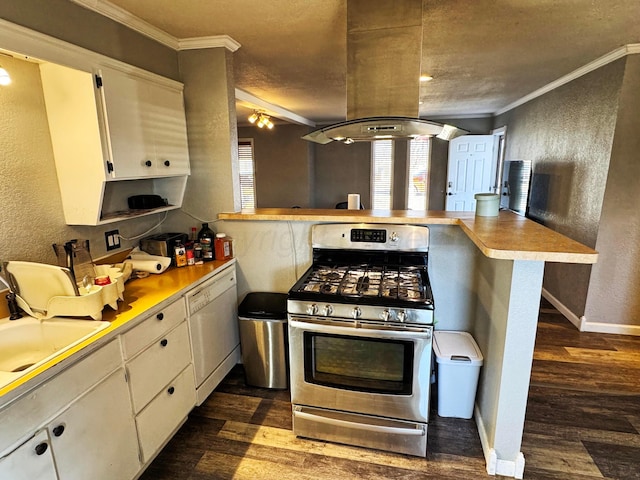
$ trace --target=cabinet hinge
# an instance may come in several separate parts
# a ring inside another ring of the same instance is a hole
[[[108,161],[107,162],[107,171],[108,173],[112,173],[114,171],[113,164],[112,162]]]
[[[96,74],[95,77],[96,86],[97,88],[101,88],[103,86],[102,77]]]

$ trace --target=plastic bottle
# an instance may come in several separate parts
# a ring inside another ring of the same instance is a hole
[[[200,244],[202,251],[202,257],[205,262],[214,260],[214,243],[215,233],[209,228],[208,223],[203,223],[202,228],[198,234],[198,243]]]
[[[225,260],[229,259],[233,257],[232,246],[232,239],[223,232],[216,234],[215,243],[215,256],[216,260]]]
[[[178,243],[175,248],[175,262],[177,267],[182,267],[186,265],[187,265],[186,249],[184,245],[182,243]]]

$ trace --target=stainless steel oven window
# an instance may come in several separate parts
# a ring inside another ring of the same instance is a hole
[[[414,345],[412,341],[368,338],[310,332],[304,332],[304,364],[305,382],[314,384],[363,392],[403,395],[412,395],[413,377]]]

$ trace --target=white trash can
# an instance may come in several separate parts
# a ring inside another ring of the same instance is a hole
[[[437,391],[438,395],[437,404],[438,415],[442,417],[452,417],[470,419],[473,415],[474,405],[480,369],[483,362],[483,356],[478,346],[471,335],[467,332],[449,331],[435,331],[433,347],[437,365]]]

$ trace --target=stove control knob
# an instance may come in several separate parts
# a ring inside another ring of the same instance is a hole
[[[390,311],[387,309],[386,309],[382,311],[379,316],[381,320],[385,321],[385,322],[389,320],[390,315]]]
[[[328,304],[324,306],[322,310],[322,314],[327,317],[328,316],[330,316],[333,312],[333,307],[330,305]]]
[[[406,311],[404,310],[400,310],[402,311],[397,312],[397,318],[399,322],[405,322],[407,315]]]
[[[318,311],[318,308],[316,304],[312,304],[307,307],[306,312],[309,315],[316,315]]]
[[[390,235],[390,241],[394,243],[398,241],[399,237],[397,233],[396,232],[392,232]]]
[[[361,316],[362,312],[359,306],[355,306],[351,313],[351,316],[355,319],[359,318]]]

